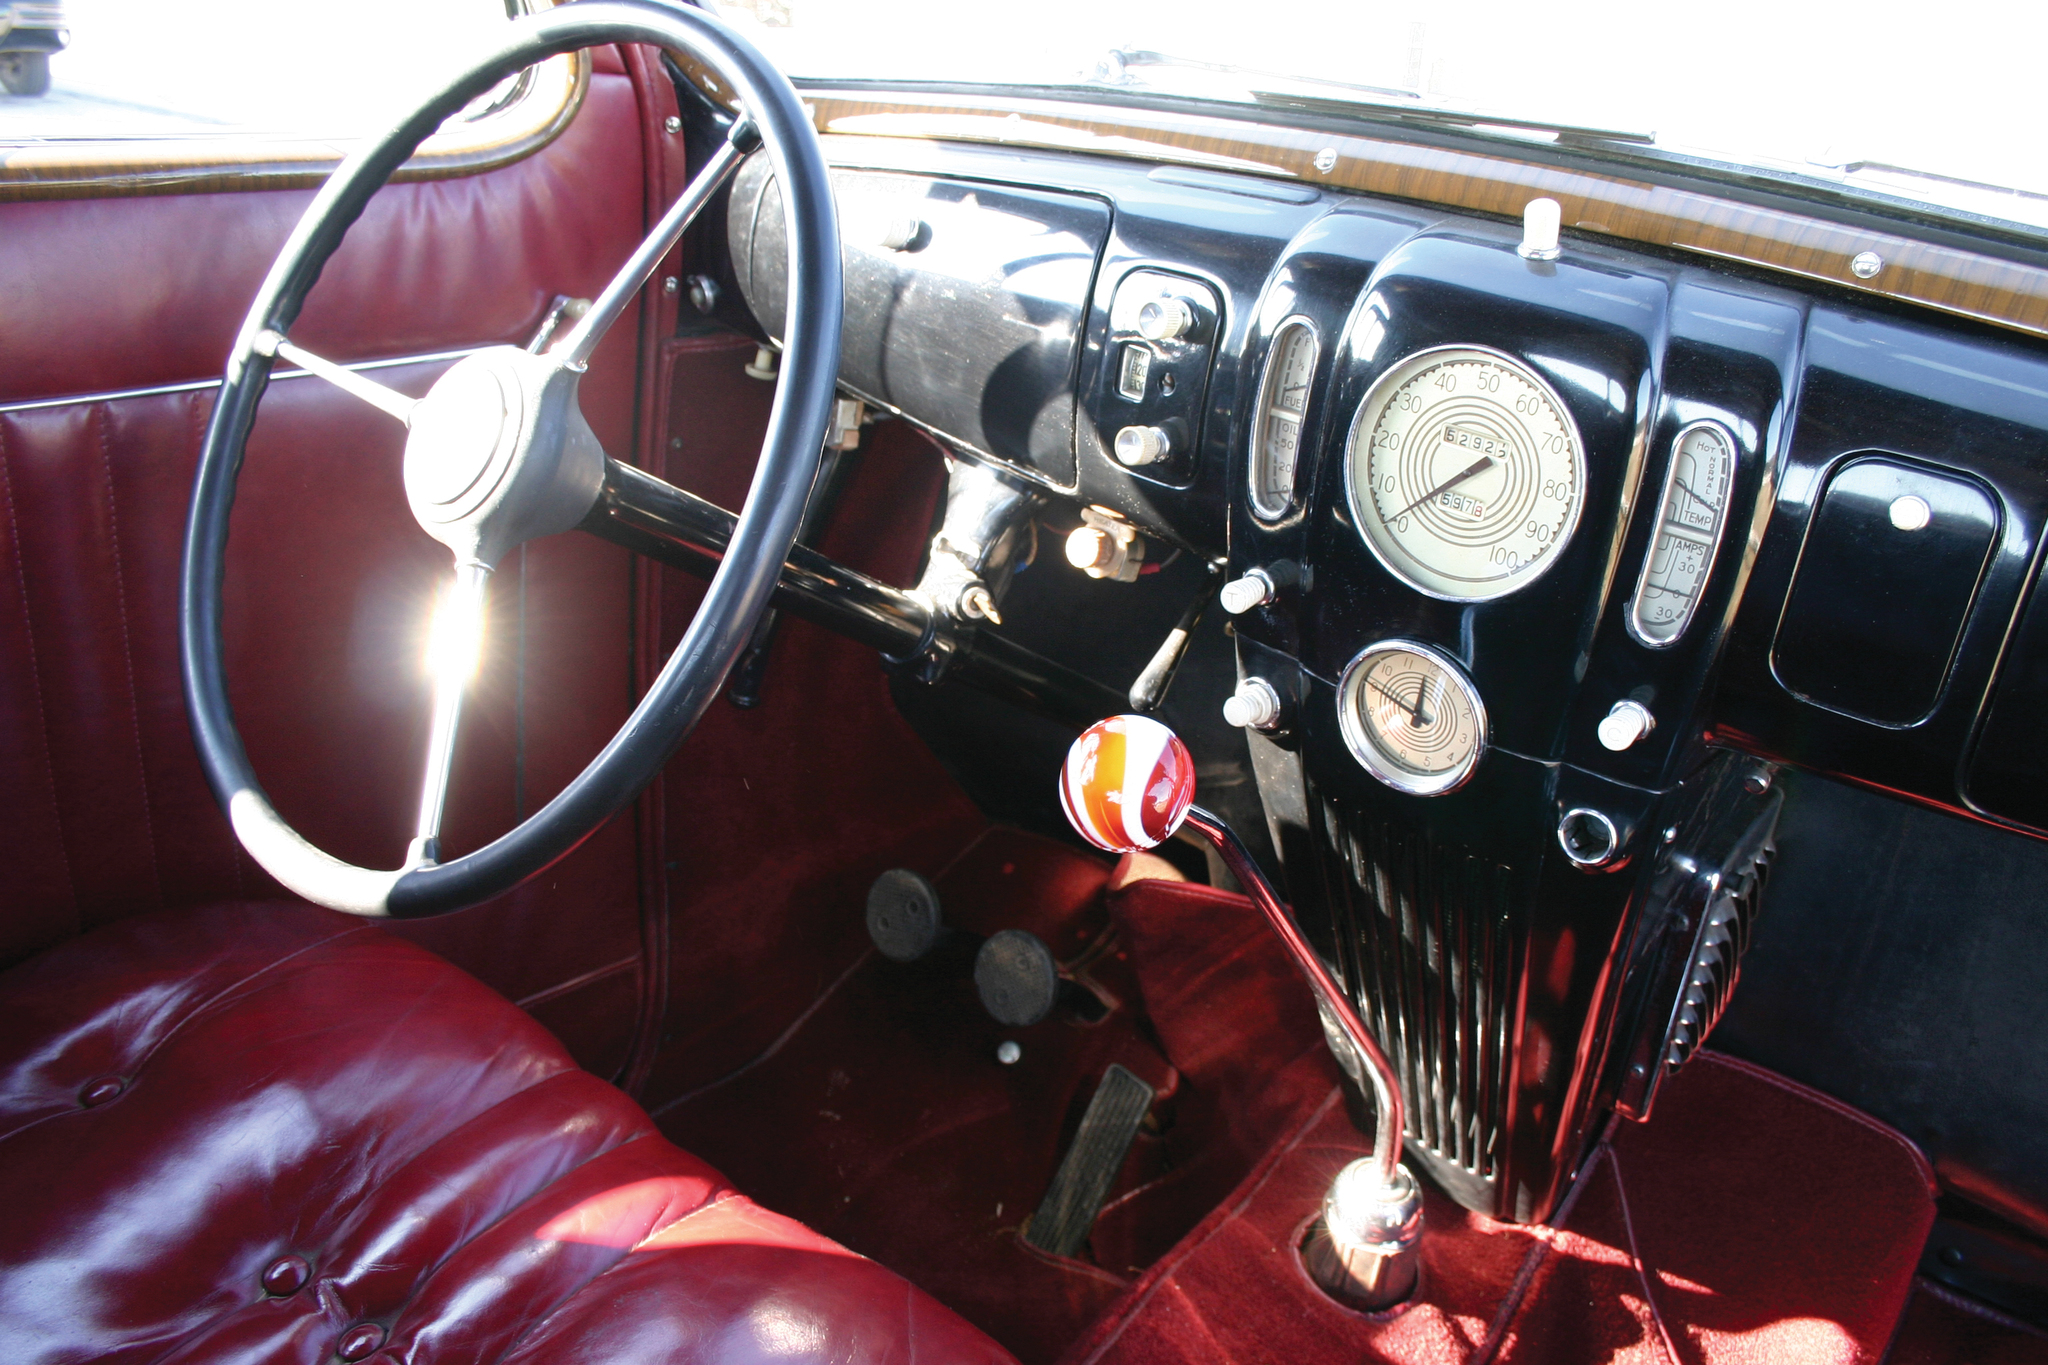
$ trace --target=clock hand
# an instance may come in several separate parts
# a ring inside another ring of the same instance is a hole
[[[1423,724],[1417,707],[1369,677],[1367,684],[1410,714],[1411,722],[1419,728]]]
[[[1368,685],[1409,713],[1413,725],[1418,729],[1433,724],[1433,717],[1424,714],[1421,709],[1422,689],[1418,689],[1418,697],[1415,703],[1411,703],[1372,679],[1367,678]],[[1423,687],[1427,687],[1427,678],[1423,683]]]
[[[1427,502],[1454,488],[1494,465],[1495,461],[1491,454],[1481,458],[1454,476],[1385,519],[1395,520]]]

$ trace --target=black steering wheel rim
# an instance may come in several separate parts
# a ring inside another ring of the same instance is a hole
[[[346,160],[317,195],[271,268],[234,342],[195,474],[180,590],[181,666],[192,733],[209,784],[245,846],[279,880],[309,899],[357,914],[411,918],[446,913],[501,895],[568,854],[653,779],[713,700],[767,603],[794,541],[818,465],[835,393],[843,296],[838,236],[828,175],[807,113],[787,80],[749,43],[702,11],[653,0],[581,0],[515,21],[503,42],[393,129]],[[302,839],[272,808],[249,763],[228,702],[222,632],[222,591],[230,516],[248,435],[274,362],[258,339],[287,332],[325,264],[372,196],[442,122],[498,83],[548,56],[610,43],[640,43],[688,53],[719,73],[743,102],[784,191],[791,288],[782,370],[756,474],[725,556],[688,630],[626,723],[590,764],[543,808],[490,844],[450,861],[381,872],[340,863]]]

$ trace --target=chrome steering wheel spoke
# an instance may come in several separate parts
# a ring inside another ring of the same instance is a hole
[[[440,860],[440,836],[464,701],[477,667],[483,638],[488,587],[492,570],[476,560],[458,562],[453,579],[435,610],[427,661],[432,682],[432,707],[421,796],[415,835],[407,849],[405,867],[437,864]]]
[[[409,425],[419,401],[297,346],[275,330],[265,330],[256,337],[254,347],[259,353],[283,359]]]
[[[752,119],[742,114],[733,124],[718,149],[567,334],[544,353],[565,369],[580,370],[586,367],[599,342],[649,278],[660,261],[751,152],[761,145],[761,134]]]

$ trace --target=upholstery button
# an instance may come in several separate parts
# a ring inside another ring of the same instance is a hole
[[[351,1362],[362,1360],[381,1346],[385,1336],[385,1329],[380,1325],[372,1323],[358,1324],[343,1334],[336,1351],[341,1360]]]
[[[124,1078],[112,1076],[97,1079],[88,1084],[80,1094],[80,1103],[86,1107],[94,1107],[111,1100],[124,1091],[126,1083]]]
[[[295,1293],[307,1283],[312,1275],[309,1262],[303,1257],[294,1254],[281,1257],[264,1270],[260,1282],[265,1292],[275,1297],[286,1297]]]

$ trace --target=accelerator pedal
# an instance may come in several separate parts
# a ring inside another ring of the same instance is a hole
[[[1140,1125],[1153,1102],[1155,1091],[1124,1066],[1113,1064],[1106,1071],[1084,1115],[1075,1138],[1023,1236],[1034,1247],[1055,1255],[1074,1256],[1085,1246],[1112,1183],[1122,1167]]]

